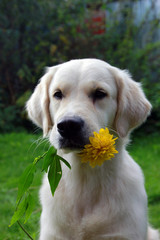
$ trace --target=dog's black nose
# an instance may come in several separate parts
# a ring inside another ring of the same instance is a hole
[[[67,118],[66,118],[60,121],[57,125],[57,127],[58,131],[63,138],[70,139],[74,139],[75,137],[80,135],[82,131],[84,125],[84,121],[79,117],[69,117]]]

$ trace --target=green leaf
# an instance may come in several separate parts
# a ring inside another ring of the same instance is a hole
[[[32,183],[33,181],[35,169],[35,165],[34,164],[30,164],[25,170],[20,178],[18,187],[18,191],[17,202],[19,202],[23,195],[28,189]]]
[[[55,156],[50,166],[48,174],[48,179],[49,181],[52,194],[53,196],[54,194],[54,193],[57,187],[62,176],[62,171],[60,161],[58,157],[59,156]]]
[[[27,222],[33,211],[35,206],[35,202],[33,196],[32,198],[31,194],[29,194],[26,200],[27,202],[27,206],[25,214],[25,219],[24,224]]]
[[[68,168],[71,169],[71,166],[68,161],[67,161],[63,158],[58,155],[57,155],[60,160],[63,161]]]
[[[47,174],[48,168],[53,160],[55,155],[56,155],[57,151],[54,147],[51,147],[48,151],[44,158],[43,163],[42,171],[45,171]]]
[[[27,207],[27,204],[26,197],[19,205],[16,211],[15,211],[13,216],[12,217],[11,222],[9,226],[10,227],[21,218],[22,218],[25,212]]]

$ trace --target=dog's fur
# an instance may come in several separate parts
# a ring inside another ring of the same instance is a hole
[[[62,178],[56,191],[54,197],[52,196],[46,174],[40,191],[40,196],[42,208],[40,236],[40,240],[118,240],[159,240],[159,232],[148,226],[147,213],[147,198],[144,186],[144,180],[142,172],[139,166],[134,161],[125,149],[130,131],[145,121],[151,109],[151,105],[146,98],[141,88],[140,84],[132,80],[128,72],[114,67],[105,62],[95,59],[84,59],[82,60],[73,60],[57,66],[48,68],[47,72],[42,78],[31,97],[27,103],[27,109],[29,116],[34,123],[43,129],[44,136],[48,136],[51,144],[58,149],[58,154],[70,162],[72,168],[69,170],[66,166],[62,166],[63,171]],[[91,168],[88,164],[82,164],[78,154],[79,150],[88,142],[89,136],[94,133],[92,132],[107,127],[117,133],[119,137],[116,146],[118,153],[113,160],[107,161],[100,167]],[[68,122],[68,118],[71,123],[67,125],[69,137],[63,134],[66,129],[60,129],[59,123]],[[75,135],[71,124],[75,120],[83,122],[80,130],[75,129]]]

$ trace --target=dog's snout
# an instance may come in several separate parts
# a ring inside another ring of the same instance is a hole
[[[68,139],[73,138],[80,134],[82,130],[84,125],[84,121],[79,117],[67,117],[69,118],[65,118],[65,119],[60,121],[57,125],[57,127],[58,131],[63,138],[67,138]]]

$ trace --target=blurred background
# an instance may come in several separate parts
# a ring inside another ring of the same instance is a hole
[[[117,67],[129,70],[136,81],[140,81],[143,85],[146,94],[153,106],[153,110],[150,119],[151,124],[149,130],[154,127],[160,127],[160,56],[160,0],[138,0],[118,1],[82,0],[14,0],[10,1],[4,0],[0,0],[0,7],[0,92],[0,131],[3,132],[17,130],[24,128],[28,129],[29,127],[24,110],[25,103],[37,83],[38,79],[43,75],[45,66],[52,66],[66,61],[71,59],[92,57],[102,59]]]
[[[0,225],[3,240],[16,239],[28,239],[19,230],[16,226],[8,229],[9,222],[13,211],[16,198],[18,178],[26,165],[38,154],[46,149],[47,145],[41,141],[36,142],[39,136],[33,135],[35,128],[27,119],[25,108],[25,103],[31,94],[38,81],[43,74],[45,66],[52,66],[72,59],[83,58],[98,58],[104,60],[113,65],[122,69],[128,69],[132,75],[134,80],[141,82],[146,95],[152,104],[153,108],[151,116],[148,119],[147,123],[135,132],[134,138],[133,147],[129,146],[128,149],[136,161],[140,164],[143,169],[146,180],[146,187],[149,198],[149,213],[152,225],[160,228],[160,149],[160,34],[160,0],[10,0],[0,0],[0,7],[0,125],[0,154],[1,174],[2,180],[0,187],[1,211],[4,217]],[[41,212],[37,197],[37,208],[31,220],[31,230],[33,238],[37,236],[39,216]],[[41,180],[41,175],[35,180],[33,190],[36,198]]]

